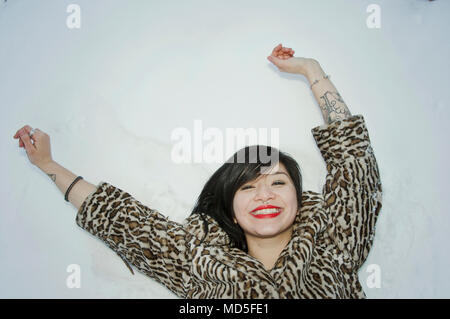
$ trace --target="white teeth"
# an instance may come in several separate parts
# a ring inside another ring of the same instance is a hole
[[[252,213],[253,215],[268,214],[276,213],[280,211],[282,209],[272,208],[270,209],[264,209],[256,211]]]

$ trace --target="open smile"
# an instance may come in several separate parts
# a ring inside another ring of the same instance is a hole
[[[281,213],[283,209],[278,207],[273,207],[275,208],[264,208],[255,210],[249,213],[253,216],[253,217],[261,219],[264,218],[272,218],[276,217],[281,214]]]

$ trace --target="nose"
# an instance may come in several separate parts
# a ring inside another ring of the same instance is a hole
[[[256,191],[255,197],[255,201],[260,201],[266,202],[272,199],[272,201],[275,197],[275,195],[269,187],[263,183],[262,184],[262,185],[257,186]]]

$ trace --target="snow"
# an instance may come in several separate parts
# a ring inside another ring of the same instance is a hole
[[[449,61],[450,1],[378,0],[381,22],[380,28],[367,28],[369,1],[230,1],[215,3],[206,0],[161,2],[141,1],[76,1],[81,10],[81,28],[69,29],[66,23],[70,1],[34,1],[10,0],[0,2],[0,79],[1,183],[0,198],[5,205],[0,216],[0,298],[177,298],[174,294],[155,281],[137,272],[132,276],[120,258],[105,245],[75,225],[76,210],[47,176],[29,162],[25,151],[12,137],[18,129],[27,124],[50,134],[53,160],[95,185],[104,180],[129,192],[143,203],[179,222],[188,216],[207,178],[219,167],[219,163],[174,163],[171,159],[173,144],[171,133],[181,126],[194,133],[194,120],[201,120],[203,129],[216,128],[225,134],[226,128],[279,128],[281,149],[295,157],[301,166],[305,190],[321,191],[327,171],[309,130],[325,123],[305,77],[279,72],[266,58],[278,43],[294,49],[296,56],[312,57],[318,60],[339,91],[352,113],[364,115],[382,178],[383,205],[377,225],[374,244],[368,259],[359,272],[359,277],[368,298],[450,298],[449,256],[447,252],[448,230],[450,223],[447,193],[449,179],[447,138],[449,134]],[[68,288],[66,283],[70,264],[80,265],[81,288]],[[372,269],[379,269],[380,288],[370,285]]]

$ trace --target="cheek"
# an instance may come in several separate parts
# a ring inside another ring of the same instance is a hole
[[[240,216],[244,215],[246,208],[248,204],[249,199],[243,194],[237,194],[234,199],[233,202],[233,207],[236,218],[239,219]]]
[[[297,205],[297,197],[296,190],[294,186],[291,187],[286,189],[286,190],[282,195],[286,202],[286,204],[291,205],[289,206],[296,207]]]

